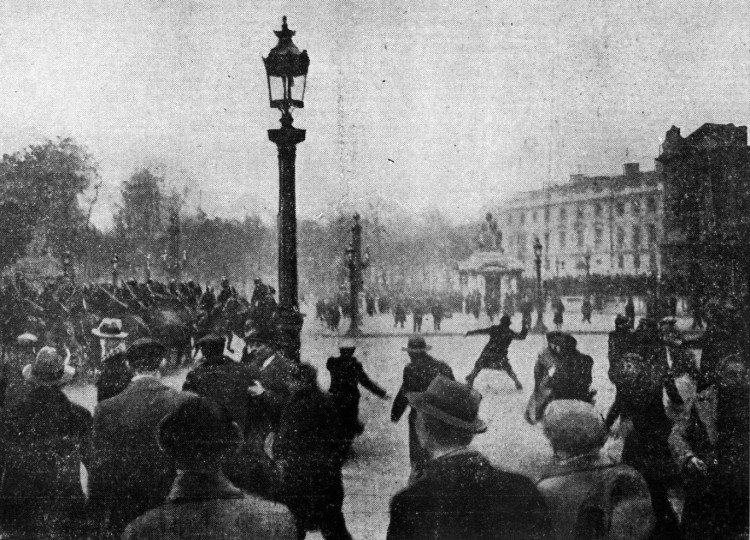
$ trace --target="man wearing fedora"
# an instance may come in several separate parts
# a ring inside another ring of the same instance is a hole
[[[407,394],[411,392],[424,392],[436,376],[441,375],[450,379],[454,379],[452,370],[447,364],[432,357],[427,351],[431,348],[422,336],[414,336],[409,338],[407,347],[402,349],[409,354],[410,363],[405,366],[403,373],[403,383],[393,402],[391,413],[391,422],[398,422],[409,404]],[[421,473],[426,463],[428,455],[419,443],[416,432],[416,410],[412,407],[408,416],[409,434],[409,453],[412,472],[411,479],[417,478]]]
[[[95,410],[92,440],[91,470],[89,476],[89,515],[95,521],[97,537],[119,536],[128,522],[142,513],[161,504],[169,491],[175,472],[171,463],[159,450],[154,433],[161,420],[179,406],[191,394],[177,391],[161,382],[160,370],[166,347],[151,338],[142,338],[135,341],[126,352],[127,362],[134,374],[130,383],[121,393],[98,404]]]
[[[354,438],[362,433],[364,426],[359,419],[360,385],[382,399],[388,399],[387,391],[372,381],[365,371],[362,365],[354,355],[356,346],[353,340],[346,340],[339,348],[341,354],[337,357],[330,357],[326,365],[331,377],[329,392],[340,415],[346,439],[350,445]]]
[[[71,402],[61,388],[73,379],[74,370],[53,347],[44,347],[39,352],[34,361],[23,369],[23,377],[29,385],[28,392],[14,405],[6,411],[0,424],[0,480],[0,528],[14,538],[79,538],[83,533],[85,502],[80,475],[80,463],[87,465],[86,452],[92,421],[91,414],[84,408]]]
[[[549,525],[545,503],[532,482],[524,476],[496,469],[485,456],[470,446],[475,435],[485,432],[488,426],[477,416],[482,395],[471,387],[438,375],[424,392],[409,392],[406,397],[413,409],[417,411],[416,428],[420,443],[429,457],[423,475],[413,484],[393,497],[391,504],[387,540],[457,540],[492,539],[500,537],[518,539],[539,539],[548,537]]]

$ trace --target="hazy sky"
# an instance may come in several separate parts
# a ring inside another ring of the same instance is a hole
[[[98,158],[105,189],[94,213],[96,223],[106,227],[119,197],[119,183],[141,165],[164,164],[173,185],[187,185],[193,206],[202,192],[202,207],[210,214],[239,217],[249,211],[276,215],[278,175],[275,146],[267,140],[266,129],[278,127],[278,112],[269,108],[262,58],[275,43],[282,15],[287,15],[298,47],[308,50],[311,60],[305,109],[295,112],[295,126],[307,129],[307,141],[298,146],[298,214],[308,218],[343,200],[358,201],[377,194],[413,210],[435,205],[459,220],[476,216],[484,201],[568,178],[569,173],[617,174],[627,157],[650,170],[665,131],[674,123],[687,134],[705,122],[747,124],[750,119],[750,3],[746,0],[684,1],[454,0],[409,1],[341,0],[254,2],[242,0],[88,0],[6,0],[0,7],[0,97],[0,152],[9,153],[46,138],[73,136]]]

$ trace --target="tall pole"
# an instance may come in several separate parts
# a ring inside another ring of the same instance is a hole
[[[542,256],[543,250],[538,238],[537,238],[534,245],[537,285],[536,289],[537,303],[537,320],[533,330],[534,333],[540,334],[544,334],[547,332],[547,328],[543,321],[544,303],[544,297],[542,287],[541,272]]]
[[[363,258],[361,241],[362,227],[360,223],[360,216],[355,214],[352,229],[352,243],[350,247],[347,251],[347,260],[350,272],[350,309],[351,323],[346,335],[351,337],[361,335],[359,307],[359,294],[362,289],[363,282],[362,273],[363,268],[368,264]]]
[[[118,283],[118,268],[119,258],[117,254],[116,254],[112,257],[111,261],[112,267],[112,282],[114,287],[117,287]]]
[[[296,209],[295,176],[296,145],[305,140],[305,131],[292,127],[292,115],[285,110],[281,120],[282,128],[268,130],[269,140],[278,146],[279,179],[278,247],[278,282],[279,288],[278,329],[284,351],[291,360],[300,362],[302,317],[299,311],[298,298],[297,236]]]

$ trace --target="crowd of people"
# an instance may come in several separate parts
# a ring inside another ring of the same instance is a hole
[[[243,330],[244,345],[239,362],[225,355],[230,344],[225,335],[210,331],[195,341],[199,356],[179,391],[162,380],[166,346],[152,337],[141,337],[111,352],[98,383],[99,399],[93,414],[71,401],[61,389],[75,376],[68,352],[48,344],[33,353],[20,372],[26,386],[17,401],[0,404],[0,536],[4,538],[304,538],[308,531],[319,530],[326,539],[351,539],[342,509],[344,497],[343,468],[364,425],[359,420],[360,386],[385,400],[390,393],[371,378],[354,355],[355,344],[347,341],[325,364],[332,377],[328,392],[320,387],[315,367],[287,359],[273,325],[248,325]],[[635,331],[628,316],[618,316],[609,339],[609,376],[616,389],[616,398],[605,419],[594,408],[593,358],[579,351],[575,336],[552,330],[534,368],[534,387],[524,414],[529,423],[541,425],[555,458],[537,483],[525,476],[500,469],[470,443],[489,428],[480,413],[482,396],[472,385],[483,369],[503,369],[522,388],[507,357],[511,343],[526,338],[529,320],[515,333],[510,316],[501,317],[498,324],[466,335],[487,334],[490,338],[465,384],[456,380],[451,366],[429,355],[430,346],[420,334],[410,337],[404,351],[410,357],[391,407],[391,421],[398,422],[408,410],[410,476],[391,500],[387,539],[560,538],[740,538],[748,534],[748,361],[733,314],[718,307],[706,311],[707,330],[690,340],[675,329],[674,319],[641,319]],[[614,435],[625,439],[621,462],[603,451],[606,440]],[[697,399],[685,401],[674,380],[684,376],[695,382]],[[668,498],[670,488],[683,488],[685,505],[679,521]],[[701,404],[714,398],[714,418],[709,418]],[[256,286],[259,297],[250,304],[267,301],[269,293]],[[692,356],[701,350],[699,364]]]

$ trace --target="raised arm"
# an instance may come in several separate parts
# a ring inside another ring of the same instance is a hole
[[[483,334],[489,334],[493,327],[487,327],[489,328],[479,329],[473,330],[466,332],[465,337],[467,336]]]

